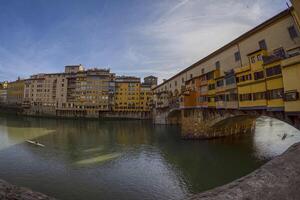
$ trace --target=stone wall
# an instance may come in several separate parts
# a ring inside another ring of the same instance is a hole
[[[286,152],[270,161],[257,170],[248,175],[233,182],[228,184],[203,193],[192,196],[189,200],[260,200],[299,200],[300,198],[300,142],[290,147]]]
[[[46,195],[36,192],[33,191],[29,189],[12,185],[2,180],[0,180],[0,199],[3,200],[55,200],[54,198],[46,196]]]
[[[235,135],[243,133],[248,133],[253,131],[255,123],[254,124],[255,119],[254,117],[231,112],[213,109],[212,110],[208,109],[195,109],[191,110],[183,110],[182,116],[182,120],[181,129],[182,137],[186,139],[207,139]]]

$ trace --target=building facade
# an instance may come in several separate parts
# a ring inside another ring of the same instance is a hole
[[[295,1],[295,8],[290,8],[282,12],[239,37],[233,41],[170,78],[154,88],[155,100],[159,101],[161,94],[169,94],[169,104],[164,106],[170,109],[175,106],[170,104],[171,99],[179,99],[180,103],[179,107],[186,108],[203,108],[224,109],[259,110],[285,112],[289,115],[300,116],[300,105],[299,98],[300,86],[299,75],[300,35],[298,23],[299,9],[298,1]],[[160,104],[160,102],[155,102],[156,106]]]
[[[25,114],[32,115],[46,115],[66,117],[89,117],[94,118],[103,117],[118,117],[118,114],[122,114],[121,117],[128,117],[141,118],[150,116],[153,100],[151,86],[150,84],[141,83],[140,78],[124,76],[118,77],[108,69],[102,69],[96,68],[86,69],[81,65],[67,65],[63,73],[42,74],[32,75],[30,78],[23,81],[23,98],[21,102],[23,106]]]
[[[10,104],[22,105],[24,96],[24,85],[25,81],[20,79],[17,80],[12,82],[10,82],[8,83],[7,88],[7,103]]]
[[[8,82],[6,81],[1,83],[0,84],[0,104],[6,104],[7,102],[7,90]]]

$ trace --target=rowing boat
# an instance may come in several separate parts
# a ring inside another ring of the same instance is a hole
[[[40,147],[44,147],[46,146],[42,144],[37,142],[37,141],[28,140],[25,142],[31,143],[29,144],[35,145]]]

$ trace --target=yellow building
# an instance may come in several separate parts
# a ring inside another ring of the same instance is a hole
[[[265,56],[267,52],[264,50],[258,50],[248,54],[249,61],[249,65],[244,67],[238,68],[235,69],[237,83],[239,98],[239,109],[267,109],[267,103],[266,94],[267,90],[265,80],[265,75],[263,64],[263,56]]]
[[[210,72],[205,76],[207,76],[206,81],[207,79],[208,89],[207,96],[208,108],[215,108],[216,106],[216,78],[219,78],[220,74],[220,71],[218,67],[217,68],[217,69]]]
[[[153,100],[153,93],[151,87],[151,85],[143,84],[141,84],[140,91],[140,98],[139,96],[140,102],[140,111],[143,112],[150,112],[152,108]]]
[[[300,112],[300,100],[299,96],[300,90],[300,83],[299,85],[300,77],[300,53],[299,55],[292,57],[289,58],[282,61],[282,72],[283,78],[284,92],[285,100],[284,104],[285,112],[289,113],[293,115]]]
[[[24,80],[22,80],[18,79],[18,80],[11,82],[8,83],[7,88],[7,103],[9,104],[13,104],[22,105],[24,96]]]
[[[114,74],[110,73],[110,69],[99,69],[95,68],[84,71],[79,71],[76,75],[75,97],[74,105],[72,110],[76,110],[82,114],[91,117],[98,117],[100,112],[106,112],[111,111],[111,104],[113,101],[110,94],[110,83],[114,81]]]
[[[266,56],[264,59],[264,70],[266,78],[267,99],[267,110],[270,111],[284,111],[284,90],[282,72],[281,59],[283,59],[283,57],[271,55],[272,56]]]
[[[140,93],[141,83],[140,78],[134,77],[124,76],[120,76],[122,77],[117,77],[115,81],[115,100],[114,111],[121,112],[135,112],[140,111]]]

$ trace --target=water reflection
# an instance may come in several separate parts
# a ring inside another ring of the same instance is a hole
[[[53,129],[49,129],[42,127],[36,127],[32,126],[27,123],[22,124],[22,126],[17,125],[13,122],[15,121],[8,120],[5,118],[0,117],[0,151],[11,146],[16,144],[21,143],[27,140],[32,140],[40,137],[54,132],[54,130]]]
[[[111,154],[107,154],[96,156],[82,160],[76,162],[77,165],[89,165],[103,163],[110,160],[117,158],[121,156],[121,153],[109,153]]]
[[[74,120],[44,119],[21,117],[0,116],[0,177],[15,184],[32,188],[58,198],[68,200],[87,199],[182,199],[199,192],[227,183],[252,171],[264,163],[270,158],[282,152],[290,144],[299,140],[299,132],[272,119],[263,118],[258,120],[255,134],[242,137],[235,137],[204,141],[184,141],[180,139],[180,129],[175,126],[155,126],[149,121],[120,121]],[[44,149],[22,142],[33,135],[41,143],[47,145]],[[281,136],[282,132],[287,132],[287,136],[283,141]]]

